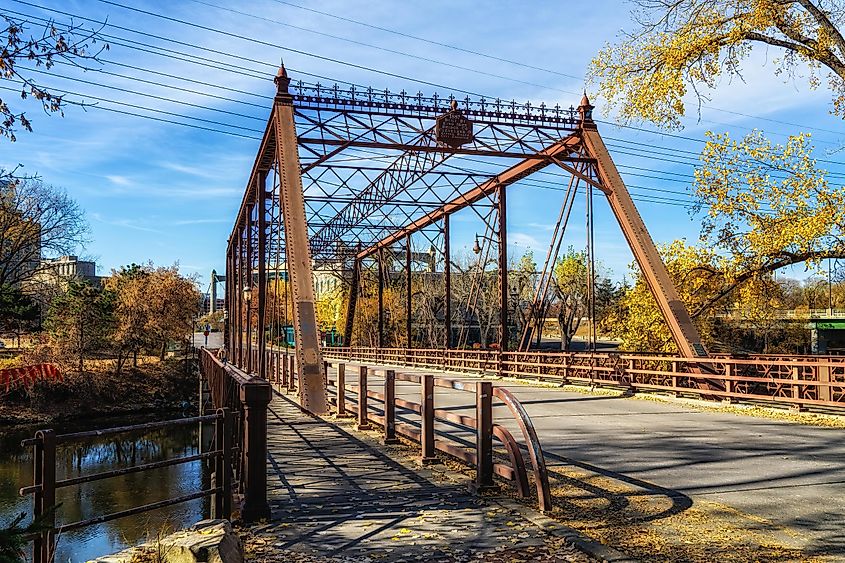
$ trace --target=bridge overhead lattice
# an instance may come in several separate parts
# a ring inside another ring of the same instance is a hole
[[[227,259],[227,309],[231,322],[227,342],[238,363],[261,374],[267,369],[262,363],[267,342],[279,343],[279,327],[293,321],[299,373],[304,395],[319,394],[321,362],[316,323],[313,271],[333,271],[349,285],[344,337],[351,335],[363,262],[373,266],[378,280],[378,346],[385,345],[384,289],[389,280],[385,262],[400,263],[404,253],[406,281],[404,318],[407,344],[412,346],[412,263],[418,259],[410,237],[423,237],[431,247],[430,273],[436,271],[435,256],[442,265],[444,348],[453,347],[449,216],[462,209],[471,209],[484,225],[484,237],[497,247],[494,259],[498,308],[498,344],[504,351],[512,340],[509,312],[507,237],[507,187],[550,165],[566,171],[571,178],[566,198],[573,198],[579,184],[600,190],[606,197],[684,356],[706,356],[696,331],[592,120],[592,108],[585,96],[578,108],[494,100],[415,95],[365,89],[292,83],[282,67],[276,79],[278,91],[229,243]],[[252,349],[259,351],[254,367]]]

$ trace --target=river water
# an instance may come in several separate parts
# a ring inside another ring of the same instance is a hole
[[[57,490],[57,523],[70,523],[158,501],[198,492],[203,484],[208,488],[208,473],[203,462],[197,461],[93,482]],[[198,426],[190,425],[101,437],[57,447],[57,480],[190,455],[198,453]],[[193,501],[69,532],[59,537],[56,563],[80,562],[117,551],[163,532],[191,525],[207,514],[208,500],[199,499]],[[0,528],[4,526],[19,513],[26,512],[28,522],[32,513],[32,496],[19,497],[18,489],[32,483],[32,447],[22,448],[19,441],[34,436],[34,428],[23,431],[0,431]],[[125,425],[139,422],[123,420],[110,421],[98,420],[96,425],[55,426],[57,433],[63,433]],[[31,556],[31,547],[27,547],[27,556]]]

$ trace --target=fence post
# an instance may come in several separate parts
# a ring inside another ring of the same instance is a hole
[[[215,442],[217,449],[222,453],[215,458],[215,469],[213,475],[212,486],[221,490],[215,493],[212,500],[212,519],[229,519],[231,515],[232,497],[232,445],[233,417],[229,408],[219,408],[216,412],[218,418],[215,422]]]
[[[345,363],[341,362],[337,364],[336,398],[336,417],[341,418],[349,417],[351,415],[346,411],[345,398]]]
[[[396,414],[395,401],[395,370],[386,370],[384,380],[384,417],[385,421],[384,428],[384,435],[383,444],[395,444],[400,442],[396,436],[396,422],[395,418]]]
[[[815,366],[817,387],[817,398],[820,400],[830,402],[832,399],[831,387],[827,385],[831,380],[831,376],[832,366],[828,364],[829,365],[819,365]]]
[[[477,421],[476,436],[476,480],[474,486],[476,493],[494,487],[493,478],[492,435],[493,428],[492,411],[492,382],[477,382],[476,387],[476,417]]]
[[[359,366],[358,389],[358,424],[357,428],[360,430],[368,430],[370,427],[367,413],[368,411],[368,399],[367,380],[368,368],[365,366]]]
[[[435,449],[434,416],[434,376],[429,374],[423,374],[421,382],[421,462],[423,465],[436,462]]]
[[[725,363],[725,390],[728,394],[723,397],[722,401],[727,404],[731,403],[733,398],[731,395],[734,391],[734,381],[727,379],[733,376],[733,365],[729,363]]]
[[[39,440],[35,447],[34,484],[40,486],[35,495],[33,519],[42,518],[45,529],[34,542],[33,553],[33,563],[49,563],[53,561],[55,548],[54,542],[55,534],[55,483],[56,479],[55,456],[55,432],[51,429],[36,431],[35,438]]]
[[[265,381],[256,378],[240,386],[240,397],[244,410],[244,430],[243,445],[245,452],[244,460],[245,466],[243,474],[244,480],[244,502],[241,516],[246,523],[270,518],[270,509],[267,499],[267,471],[266,467],[267,449],[267,408],[272,398],[272,387]]]
[[[289,366],[288,375],[288,391],[292,392],[296,390],[296,371],[295,358],[294,354],[289,354],[288,357]]]
[[[801,389],[798,383],[793,383],[791,386],[791,395],[793,399],[800,400],[801,398]],[[798,365],[793,365],[790,371],[791,379],[796,380],[800,380],[800,371]],[[794,412],[801,412],[804,406],[800,403],[793,403],[790,405],[790,409]]]

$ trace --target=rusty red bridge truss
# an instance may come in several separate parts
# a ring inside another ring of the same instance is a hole
[[[708,354],[601,137],[586,95],[576,109],[487,99],[454,98],[292,82],[282,66],[276,78],[277,92],[228,245],[226,287],[226,344],[231,362],[266,379],[274,353],[288,342],[294,345],[301,403],[315,413],[327,412],[323,356],[428,368],[609,385],[730,400],[774,401],[799,407],[838,407],[845,398],[845,364],[833,358],[720,358]],[[591,207],[593,189],[604,195],[661,310],[680,353],[679,357],[588,353],[548,353],[530,349],[543,320],[553,264],[563,237],[553,239],[542,274],[531,285],[534,296],[525,325],[515,330],[512,317],[515,306],[509,296],[507,209],[508,188],[550,166],[563,175],[560,188],[566,194],[555,234],[568,219],[576,191],[586,192]],[[474,279],[467,300],[494,293],[494,345],[485,350],[465,350],[467,321],[454,311],[450,217],[468,209],[484,231],[476,236],[477,272],[459,272]],[[322,349],[314,288],[328,278],[341,286],[344,322],[337,329],[346,346]],[[425,280],[439,294],[439,308],[430,320],[438,328],[424,333],[415,325],[417,287]],[[375,306],[361,307],[364,296]]]

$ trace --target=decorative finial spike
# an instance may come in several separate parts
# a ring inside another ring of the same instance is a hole
[[[580,106],[589,106],[590,104],[586,91],[587,90],[584,90],[582,100],[581,98]]]
[[[277,94],[289,94],[289,85],[291,81],[287,73],[283,60],[282,60],[276,76],[274,80],[277,86]]]
[[[580,116],[580,126],[583,128],[595,128],[595,124],[593,120],[592,113],[594,106],[590,104],[589,100],[585,91],[581,101],[577,110]]]

